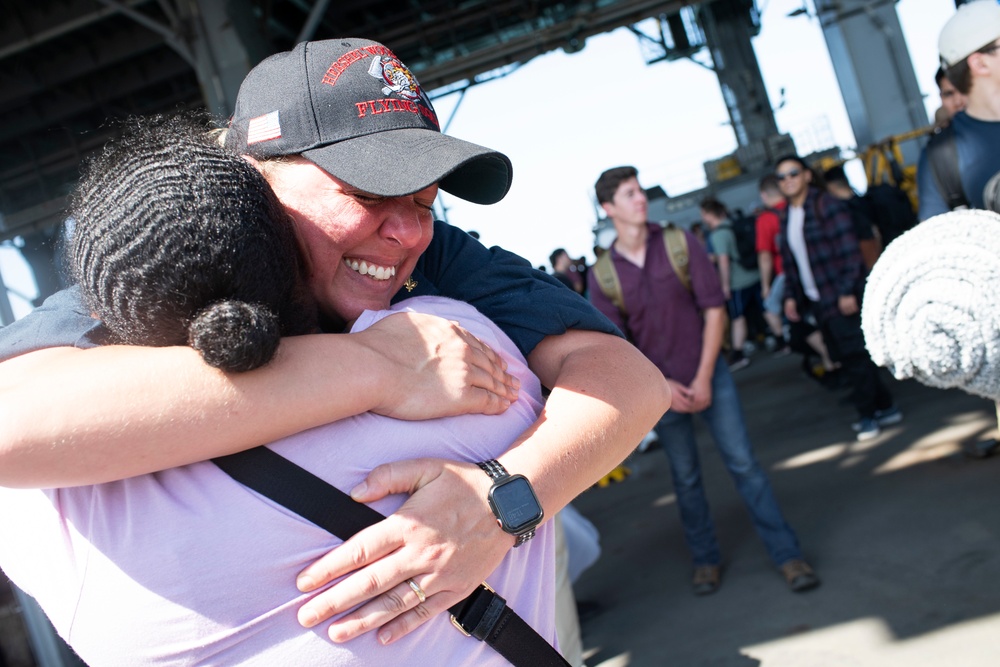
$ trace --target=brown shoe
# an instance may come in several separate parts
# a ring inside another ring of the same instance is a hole
[[[820,580],[814,571],[804,560],[798,559],[792,559],[781,565],[779,569],[793,592],[802,592],[816,588],[821,584]]]
[[[717,591],[720,585],[720,577],[721,573],[719,565],[704,565],[695,567],[692,583],[694,593],[699,596],[711,594]]]

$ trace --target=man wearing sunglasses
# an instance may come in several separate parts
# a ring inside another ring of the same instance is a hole
[[[984,188],[991,177],[1000,171],[1000,4],[995,0],[975,0],[962,5],[942,29],[939,38],[939,51],[942,65],[949,80],[961,95],[966,96],[966,108],[953,116],[949,126],[933,137],[921,154],[918,166],[919,218],[923,220],[959,207],[984,208]]]
[[[879,436],[881,426],[898,423],[902,418],[866,349],[861,327],[860,308],[866,273],[852,217],[845,203],[813,186],[813,173],[799,156],[788,156],[778,161],[775,172],[781,191],[789,205],[781,220],[781,242],[782,264],[786,278],[784,304],[785,316],[792,322],[815,318],[832,359],[841,364],[841,371],[853,389],[851,397],[860,419],[853,426],[859,442]]]

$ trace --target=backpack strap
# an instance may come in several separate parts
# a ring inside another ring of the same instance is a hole
[[[598,285],[602,292],[620,312],[625,317],[627,313],[625,309],[621,284],[611,256],[610,248],[600,255],[592,268]]]
[[[355,500],[329,483],[266,447],[262,446],[211,460],[236,481],[294,512],[345,541],[361,530],[385,518],[382,514]],[[507,605],[504,599],[483,582],[466,598],[450,608],[452,623],[463,633],[485,642],[516,667],[570,667],[564,658]]]
[[[931,138],[927,145],[927,158],[935,184],[944,201],[950,210],[963,207],[971,207],[961,182],[959,160],[955,138],[954,129],[949,125]]]

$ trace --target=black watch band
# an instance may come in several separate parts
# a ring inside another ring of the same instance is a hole
[[[493,459],[476,463],[494,482],[488,497],[489,505],[495,516],[501,529],[516,537],[515,547],[518,547],[534,537],[537,526],[542,522],[543,512],[528,479],[521,475],[510,475],[501,463]],[[513,483],[524,487],[519,491],[523,496],[521,500],[534,505],[533,515],[528,518],[523,526],[510,526],[507,512],[496,490]]]
[[[478,462],[477,465],[496,482],[510,476],[504,466],[494,459]]]

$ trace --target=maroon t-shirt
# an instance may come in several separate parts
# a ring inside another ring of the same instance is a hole
[[[627,317],[622,314],[601,291],[593,269],[588,274],[588,284],[590,299],[598,309],[613,321],[629,338],[661,371],[668,378],[688,386],[693,380],[699,365],[702,347],[703,325],[702,311],[708,308],[724,306],[725,300],[717,273],[704,248],[694,236],[686,232],[692,290],[685,289],[671,266],[663,240],[662,227],[649,222],[649,232],[644,267],[639,267],[619,254],[613,246],[609,251],[621,283]]]

